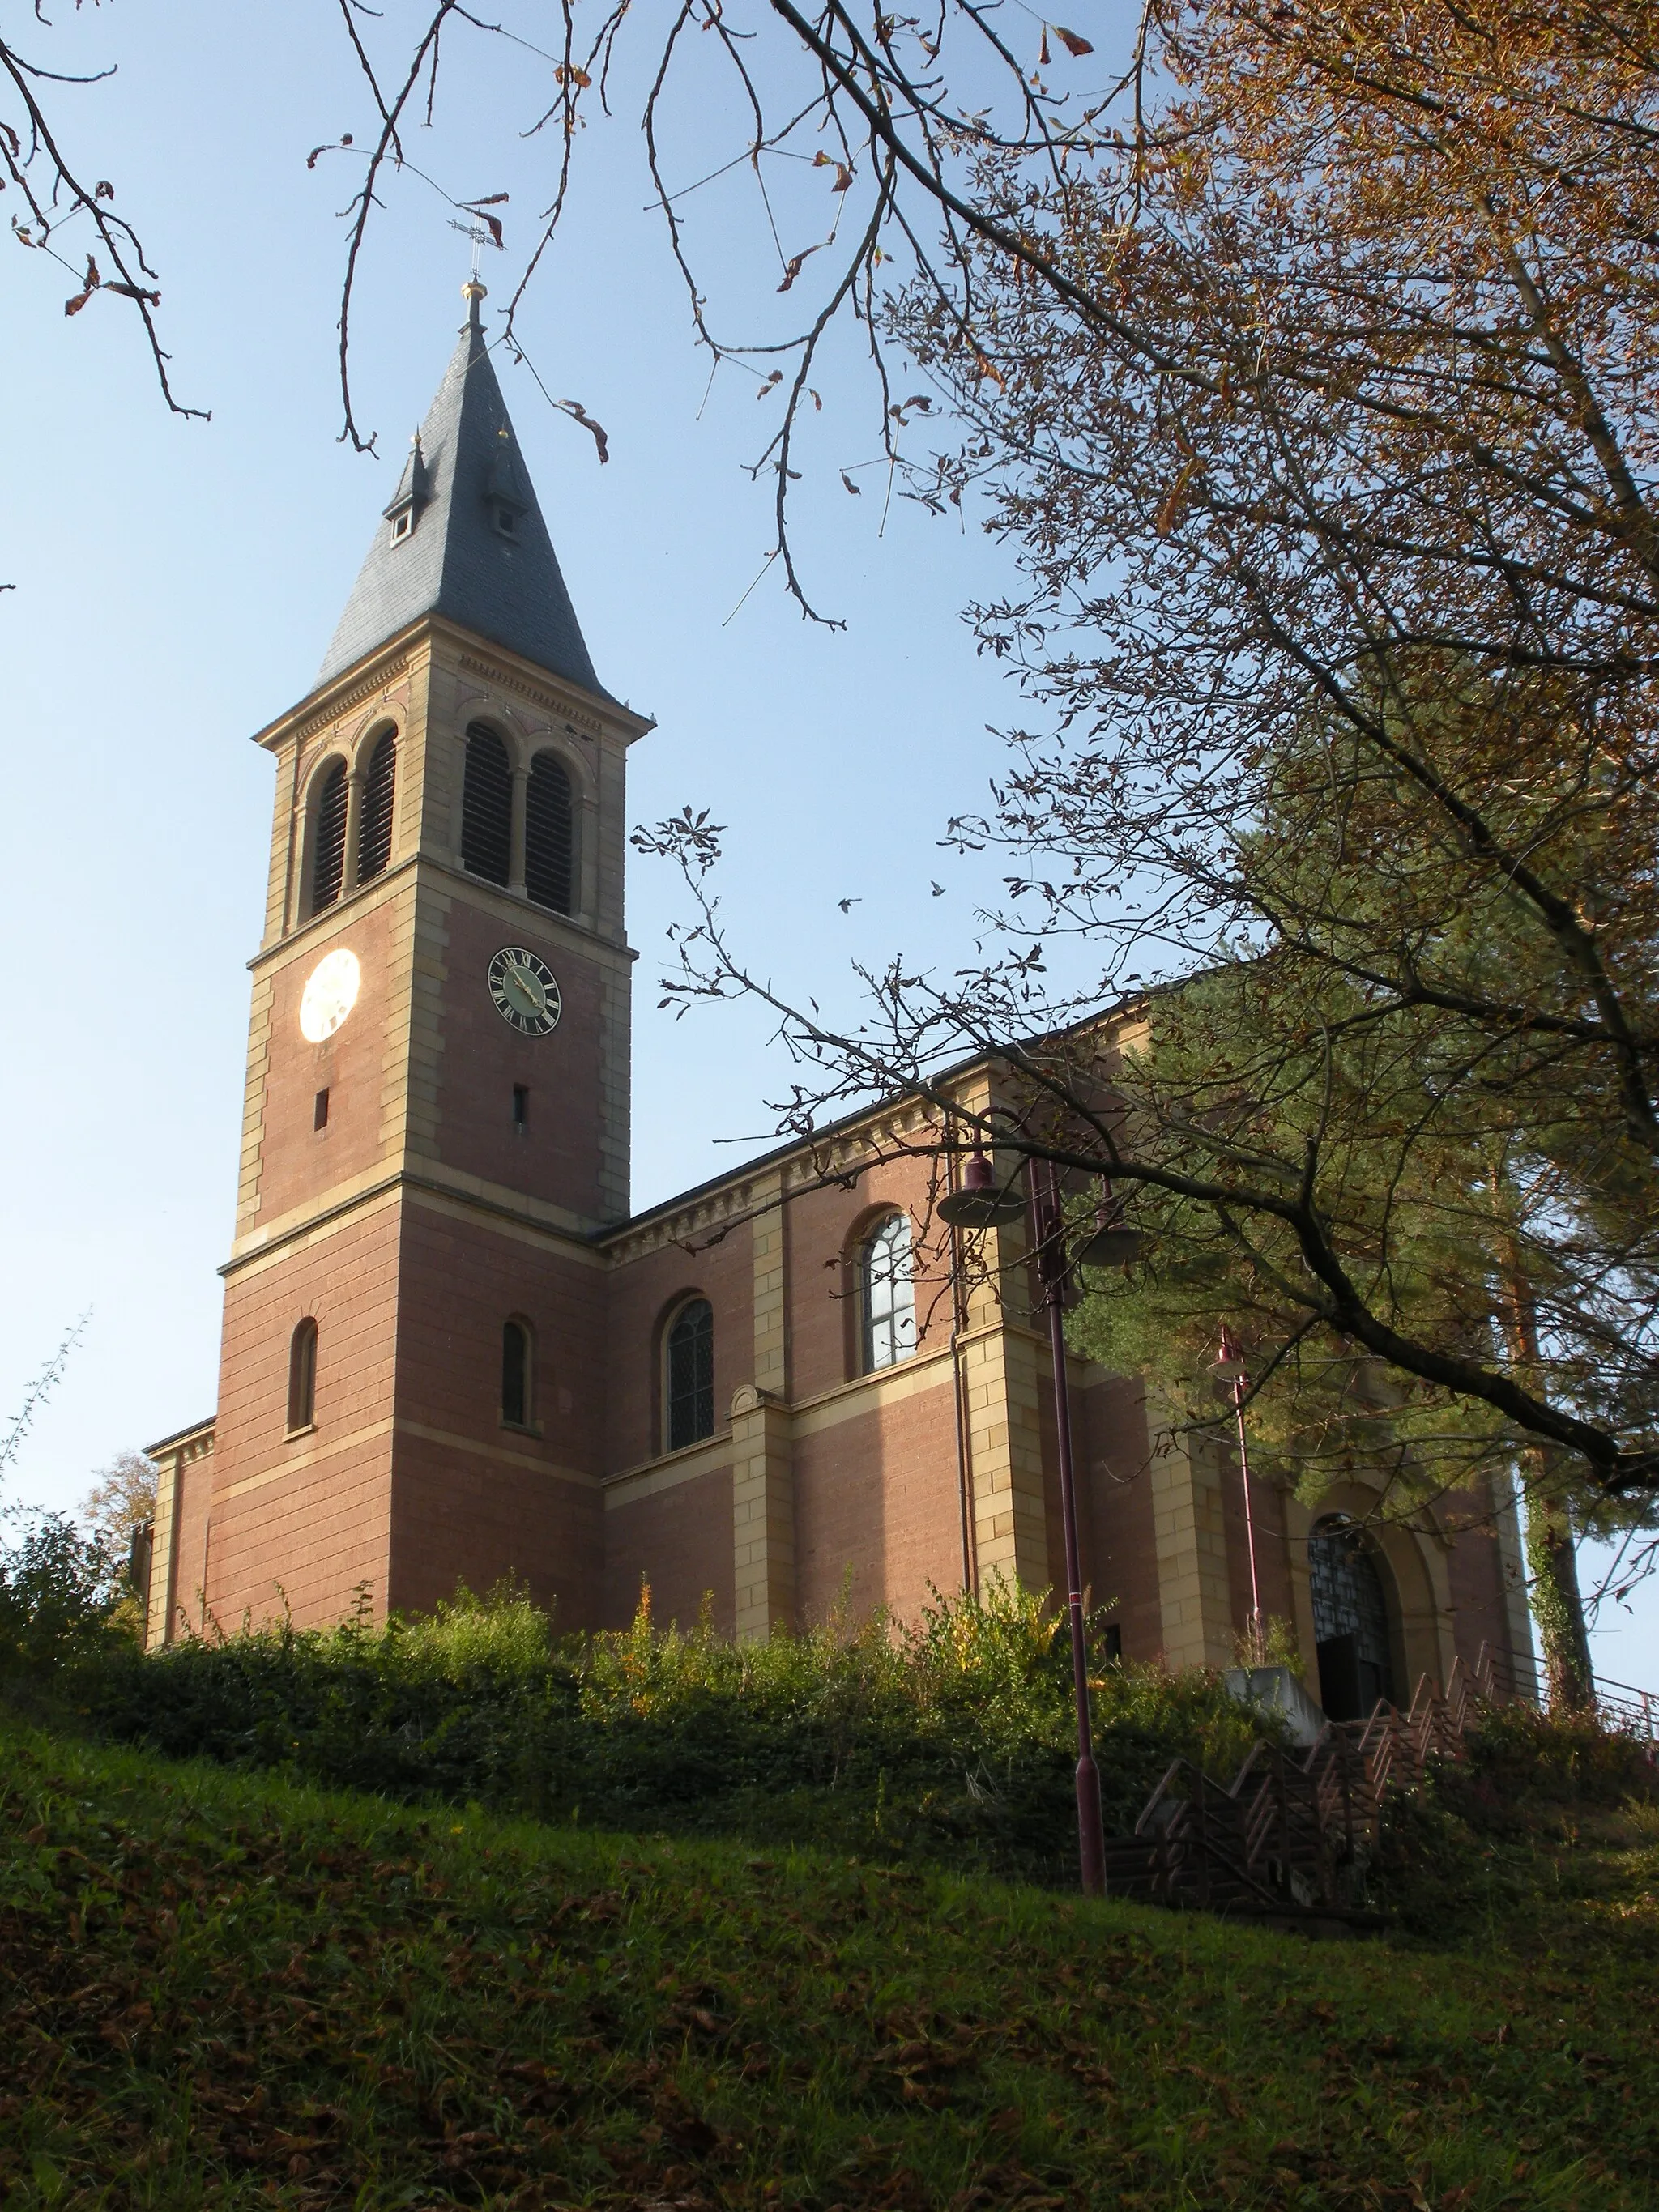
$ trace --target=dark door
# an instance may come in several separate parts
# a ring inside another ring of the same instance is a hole
[[[1310,1539],[1310,1571],[1322,1705],[1333,1722],[1367,1718],[1379,1701],[1396,1702],[1391,1668],[1389,1610],[1381,1577],[1359,1531],[1348,1522],[1334,1518],[1318,1524]]]

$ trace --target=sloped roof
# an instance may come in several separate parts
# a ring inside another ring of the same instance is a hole
[[[394,540],[391,522],[380,523],[319,671],[319,684],[327,683],[416,617],[434,611],[592,692],[605,696],[597,679],[489,359],[478,312],[483,287],[468,286],[469,318],[386,513],[408,506],[413,520],[406,536]],[[511,535],[497,526],[502,506],[512,509]]]

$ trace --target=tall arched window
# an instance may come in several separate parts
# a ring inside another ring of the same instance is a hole
[[[467,871],[504,887],[509,881],[512,834],[512,769],[507,747],[499,735],[485,725],[474,723],[468,728],[463,801],[462,858]]]
[[[326,770],[313,796],[314,820],[311,890],[311,912],[319,913],[337,902],[343,884],[348,799],[347,774],[343,762],[337,760]]]
[[[386,869],[391,858],[397,749],[396,732],[388,730],[375,742],[365,778],[360,831],[357,879],[360,884],[369,882]]]
[[[861,1246],[860,1286],[863,1342],[863,1369],[867,1372],[886,1368],[909,1356],[916,1346],[910,1224],[907,1215],[894,1212],[880,1221]]]
[[[294,1329],[290,1341],[287,1425],[289,1433],[308,1428],[314,1423],[318,1329],[314,1317],[303,1317]]]
[[[666,1449],[675,1450],[713,1435],[714,1426],[713,1314],[708,1300],[695,1299],[681,1309],[668,1331],[665,1346]]]
[[[1318,1522],[1309,1539],[1310,1577],[1322,1705],[1333,1722],[1367,1718],[1380,1700],[1395,1701],[1391,1660],[1389,1609],[1381,1576],[1359,1530],[1340,1515]]]
[[[528,1324],[520,1320],[508,1319],[502,1327],[501,1419],[506,1425],[520,1427],[530,1427],[532,1417],[532,1339]]]
[[[566,769],[554,755],[544,751],[532,763],[526,792],[526,888],[531,899],[555,911],[569,914],[574,907],[574,814],[571,781]]]

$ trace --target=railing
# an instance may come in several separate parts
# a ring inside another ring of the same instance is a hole
[[[1598,1676],[1595,1684],[1595,1704],[1600,1713],[1611,1726],[1636,1735],[1650,1744],[1659,1744],[1659,1696],[1632,1686],[1614,1682]]]
[[[1503,1655],[1484,1647],[1471,1668],[1457,1659],[1443,1692],[1423,1676],[1407,1712],[1382,1702],[1364,1722],[1328,1724],[1304,1755],[1258,1742],[1227,1786],[1181,1759],[1171,1763],[1129,1835],[1107,1844],[1108,1885],[1115,1893],[1232,1911],[1341,1911],[1351,1896],[1365,1844],[1377,1833],[1389,1790],[1419,1784],[1433,1761],[1463,1758],[1465,1735],[1487,1710],[1516,1701],[1537,1702],[1537,1682]],[[1659,1744],[1659,1697],[1621,1685],[1603,1684],[1597,1700],[1613,1723]]]

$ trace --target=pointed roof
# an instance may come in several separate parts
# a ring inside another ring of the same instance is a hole
[[[470,313],[447,371],[414,442],[397,489],[356,580],[319,672],[319,684],[328,682],[418,617],[436,612],[591,692],[602,695],[491,364],[478,311],[485,289],[475,281],[464,289]]]

